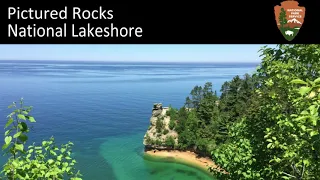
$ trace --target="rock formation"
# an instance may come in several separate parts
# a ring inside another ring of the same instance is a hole
[[[145,146],[145,150],[158,149],[156,150],[170,149],[174,149],[174,148],[178,141],[178,134],[173,130],[169,129],[170,117],[166,114],[169,109],[168,107],[162,107],[162,103],[155,103],[153,107],[151,119],[150,117],[150,125],[144,137],[143,143]]]
[[[155,103],[153,107],[152,114],[153,117],[157,117],[161,114],[163,110],[162,105],[161,103]]]

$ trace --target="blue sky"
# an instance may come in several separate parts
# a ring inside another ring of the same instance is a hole
[[[260,62],[258,50],[264,45],[126,45],[120,44],[118,45],[0,45],[0,60],[74,60],[81,61],[85,60],[98,61],[113,61],[152,62]]]

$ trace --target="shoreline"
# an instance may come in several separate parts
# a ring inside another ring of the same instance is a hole
[[[194,168],[198,169],[213,177],[213,174],[209,172],[209,167],[217,168],[216,164],[209,158],[207,157],[199,157],[196,153],[189,151],[169,150],[149,150],[144,152],[145,157],[153,159],[157,159],[161,161],[172,162],[174,162],[193,167]]]

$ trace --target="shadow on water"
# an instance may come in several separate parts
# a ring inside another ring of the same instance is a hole
[[[108,179],[109,180],[117,180],[114,173],[113,169],[110,164],[109,164],[105,161],[103,157],[84,156],[82,155],[77,157],[77,161],[79,162],[78,166],[77,166],[82,173],[83,174],[82,178],[84,179],[93,180],[95,179],[100,180]],[[92,163],[90,164],[92,165],[88,165],[88,162]],[[89,171],[88,172],[88,167],[91,170]]]
[[[87,141],[82,143],[82,146],[78,147],[77,152],[76,154],[75,152],[75,158],[78,162],[77,167],[82,173],[82,178],[86,180],[86,179],[91,180],[117,180],[114,170],[111,164],[107,162],[103,156],[99,154],[98,150],[100,145],[103,141],[102,140],[98,141]]]
[[[186,169],[171,167],[169,170],[167,167],[163,166],[161,169],[160,167],[149,169],[148,171],[151,176],[156,177],[156,176],[161,177],[165,176],[166,177],[170,177],[170,180],[181,180],[181,178],[179,177],[183,176],[183,177],[187,176],[191,179],[198,180],[206,180],[210,178],[208,175],[208,178],[204,178],[203,176],[199,175],[199,173],[195,171],[191,170],[186,170]],[[214,179],[214,177],[211,178]]]
[[[144,157],[144,146],[142,145],[140,146],[135,148],[134,151],[136,154],[142,158]]]
[[[196,176],[197,173],[191,171],[180,169],[179,169],[174,170],[178,173],[182,173],[187,175],[190,176]]]
[[[182,169],[176,169],[176,173],[180,173],[185,175],[193,177],[193,179],[202,180],[206,180],[202,177],[198,176],[198,174],[196,172],[192,171],[190,171]]]

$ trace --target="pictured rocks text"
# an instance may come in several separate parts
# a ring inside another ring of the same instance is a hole
[[[65,7],[59,10],[36,10],[31,8],[27,9],[23,9],[18,7],[8,7],[8,17],[9,21],[15,19],[19,22],[23,22],[23,20],[30,22],[34,23],[26,25],[23,23],[16,23],[8,24],[8,37],[68,37],[70,36],[75,38],[80,37],[90,38],[95,37],[102,37],[106,38],[111,37],[142,37],[143,32],[142,27],[117,27],[111,20],[115,19],[113,10],[107,10],[100,6],[100,7],[94,10],[88,10],[78,7],[73,7],[71,8]],[[54,19],[62,23],[55,23],[54,22],[55,26],[50,26],[50,24],[43,26],[37,25],[36,20],[51,20],[52,23]],[[81,22],[81,20],[87,20],[84,22],[89,22],[84,25],[83,24],[79,25],[73,23],[69,24],[65,21],[71,18],[73,20],[77,20],[77,22]],[[106,23],[99,23],[104,24],[107,26],[96,26],[92,25],[94,20],[106,20]],[[71,13],[67,11],[71,11],[73,17],[68,17]],[[92,20],[91,23],[89,21]]]

